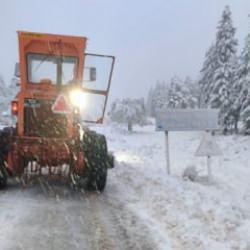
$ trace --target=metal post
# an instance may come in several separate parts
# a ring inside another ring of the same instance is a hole
[[[167,174],[170,175],[170,161],[169,148],[169,144],[168,131],[165,131],[165,136],[166,152],[166,166]]]
[[[212,178],[211,163],[211,157],[209,154],[207,157],[207,165],[208,177],[208,181],[211,182]]]

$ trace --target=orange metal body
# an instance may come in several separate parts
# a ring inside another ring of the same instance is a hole
[[[58,35],[46,34],[42,34],[26,32],[18,32],[19,42],[20,71],[21,79],[21,88],[20,92],[18,96],[18,105],[19,109],[18,116],[18,135],[23,136],[23,122],[24,113],[23,115],[24,98],[29,98],[54,99],[58,96],[60,90],[56,86],[49,84],[44,83],[39,84],[35,84],[29,83],[27,78],[28,74],[27,69],[27,54],[30,53],[44,54],[48,55],[48,54],[68,56],[74,56],[78,58],[78,65],[76,69],[76,79],[75,83],[80,85],[82,81],[83,76],[84,60],[84,55],[86,43],[86,37],[77,37]],[[73,119],[69,119],[69,133],[72,135],[72,123],[70,123]]]
[[[59,88],[45,80],[38,84],[33,83],[28,81],[27,55],[31,53],[47,55],[66,56],[73,56],[77,58],[77,64],[74,70],[75,72],[74,86],[80,86],[83,78],[84,56],[86,41],[86,37],[78,37],[59,35],[45,34],[25,32],[18,32],[19,44],[20,68],[20,91],[14,101],[18,108],[18,112],[14,110],[17,117],[17,122],[15,131],[11,138],[11,145],[7,159],[9,171],[19,175],[23,173],[25,165],[25,159],[35,160],[41,168],[44,166],[49,167],[67,164],[75,165],[76,171],[83,171],[84,165],[84,157],[77,144],[79,137],[79,127],[74,122],[74,114],[70,113],[66,114],[67,126],[67,134],[66,138],[46,138],[33,136],[26,136],[24,132],[24,113],[25,99],[32,99],[49,100],[54,101],[60,93],[67,92],[73,86],[63,86]]]

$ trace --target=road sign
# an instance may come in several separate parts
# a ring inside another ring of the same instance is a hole
[[[63,114],[69,114],[67,113],[71,112],[71,107],[66,97],[62,94],[60,94],[57,98],[52,106],[52,110],[54,113]]]
[[[216,142],[212,135],[208,133],[206,133],[203,137],[199,146],[195,154],[195,156],[206,156],[207,158],[207,168],[208,176],[208,180],[210,183],[212,179],[211,160],[211,156],[217,156],[222,155],[222,151],[220,150],[219,146]]]
[[[221,150],[220,150],[219,146],[216,142],[212,135],[207,133],[202,139],[200,144],[195,154],[197,156],[218,156],[222,154]]]
[[[156,130],[159,131],[195,131],[214,130],[219,129],[218,121],[218,117],[219,109],[166,109],[165,111],[161,111],[156,114]]]
[[[170,163],[169,140],[169,131],[203,131],[219,129],[218,120],[219,109],[167,109],[156,113],[156,131],[164,131],[165,133],[166,155],[166,159],[167,173],[170,174]],[[210,145],[211,143],[203,142],[201,148],[198,153],[210,153],[215,156],[215,149],[218,149],[213,143],[211,147]],[[208,158],[208,167],[210,170],[210,155],[205,154]],[[220,151],[218,150],[217,153]]]

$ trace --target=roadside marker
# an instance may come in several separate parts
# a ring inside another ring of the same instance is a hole
[[[210,133],[206,132],[202,139],[200,144],[195,154],[195,156],[203,156],[207,157],[207,165],[208,179],[211,183],[212,178],[211,161],[211,157],[214,156],[218,156],[222,155],[222,152],[212,135]]]

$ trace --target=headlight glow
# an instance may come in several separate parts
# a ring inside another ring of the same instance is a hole
[[[69,97],[70,101],[73,106],[78,108],[81,109],[85,108],[87,103],[87,96],[84,92],[79,89],[75,89],[73,90],[69,93]]]

